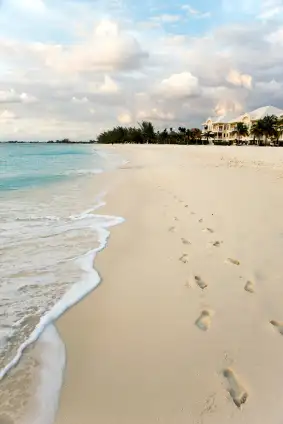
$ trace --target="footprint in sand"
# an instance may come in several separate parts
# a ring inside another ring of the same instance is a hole
[[[282,336],[283,334],[283,322],[280,322],[272,320],[270,322],[277,330]]]
[[[174,232],[175,231],[175,227],[173,226],[172,226],[167,230],[170,232]]]
[[[209,311],[205,310],[201,312],[201,313],[197,320],[196,319],[195,324],[200,330],[205,331],[206,331],[210,328],[211,324],[211,314]]]
[[[190,206],[186,204],[184,207],[187,208]]]
[[[223,241],[215,241],[214,243],[213,241],[213,246],[216,247],[220,247],[221,245],[222,243],[223,245]]]
[[[181,238],[182,243],[185,245],[191,245],[191,242],[184,238]]]
[[[239,266],[240,264],[241,263],[237,260],[232,258],[228,258],[227,261],[227,263],[231,263],[231,264]]]
[[[248,395],[248,393],[241,383],[238,377],[235,373],[231,368],[230,368],[223,370],[223,376],[227,379],[228,385],[228,389],[229,393],[235,404],[238,408],[247,401]]]
[[[199,223],[202,223],[203,221],[202,217],[201,219],[198,220]]]
[[[206,228],[202,230],[204,231],[203,232],[215,233],[214,232],[214,230],[210,228]]]
[[[198,286],[203,290],[209,286],[204,282],[200,276],[195,276],[194,279],[195,277],[195,281]]]
[[[189,263],[188,262],[188,254],[184,254],[179,258],[179,262],[180,261],[185,264]]]
[[[208,243],[208,247],[212,247],[210,246],[216,247],[220,247],[221,245],[222,243],[223,245],[223,241],[212,241]]]
[[[250,281],[247,281],[247,282],[244,288],[245,290],[246,291],[250,293],[254,293],[255,289],[254,287],[254,283]]]

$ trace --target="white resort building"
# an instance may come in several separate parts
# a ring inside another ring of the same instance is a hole
[[[239,116],[234,115],[230,114],[208,118],[205,123],[202,124],[203,128],[203,133],[208,132],[214,132],[214,141],[227,142],[232,142],[237,139],[237,135],[233,133],[235,131],[237,123],[241,122],[247,126],[250,131],[252,125],[258,121],[266,116],[274,115],[279,118],[283,118],[283,110],[272,106],[265,106],[267,107],[262,107],[250,112],[245,113]],[[243,137],[243,141],[247,142],[253,139],[252,135],[247,137]],[[280,140],[283,140],[283,136],[281,136]]]

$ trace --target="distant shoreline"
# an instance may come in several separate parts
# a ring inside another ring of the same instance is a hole
[[[0,143],[3,144],[97,144],[97,141],[92,140],[88,141],[69,141],[59,140],[57,141],[1,141]]]
[[[93,140],[88,141],[0,141],[0,144],[40,144],[44,145],[48,144],[73,145],[111,145],[115,146],[124,145],[157,145],[162,146],[166,145],[171,146],[169,145],[178,146],[217,146],[230,147],[235,146],[242,147],[240,146],[251,147],[249,146],[256,147],[283,147],[283,144],[276,145],[271,143],[267,144],[261,144],[259,145],[250,143],[246,143],[242,142],[243,143],[222,142],[202,143],[200,142],[183,144],[177,143],[128,143],[130,142],[124,143],[103,143]]]

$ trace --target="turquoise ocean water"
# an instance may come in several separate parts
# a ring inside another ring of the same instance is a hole
[[[106,153],[92,145],[16,144],[4,144],[0,145],[0,348],[0,422],[19,424],[52,424],[55,416],[65,360],[64,346],[52,323],[67,309],[72,306],[96,287],[101,280],[93,265],[96,253],[105,247],[111,226],[121,223],[122,219],[118,217],[99,215],[97,209],[102,206],[106,187],[106,176],[124,161],[113,154]],[[36,357],[30,352],[34,341],[40,352]],[[37,381],[36,397],[34,391],[34,381]]]
[[[106,165],[104,157],[98,154],[92,146],[82,145],[39,144],[14,144],[0,143],[0,191],[16,190],[59,182],[72,176],[102,171]]]

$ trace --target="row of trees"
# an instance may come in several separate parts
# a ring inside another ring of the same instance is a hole
[[[198,144],[204,142],[202,135],[202,131],[200,129],[196,128],[189,129],[184,127],[179,127],[177,131],[172,128],[169,130],[165,129],[162,131],[156,131],[152,123],[150,122],[144,121],[137,127],[127,127],[117,126],[111,130],[105,131],[98,136],[97,141],[99,143],[105,144],[118,143],[133,143],[142,144],[146,143],[159,144]]]
[[[126,127],[118,126],[110,130],[102,132],[97,138],[97,142],[102,144],[121,143],[133,143],[142,144],[146,143],[159,144],[208,144],[210,140],[215,140],[215,143],[219,144],[216,134],[210,131],[203,132],[197,128],[188,129],[190,128],[180,127],[176,131],[172,128],[161,131],[156,131],[152,123],[147,121],[144,121],[136,127]],[[235,129],[230,133],[240,144],[244,138],[246,143],[249,136],[249,142],[260,145],[266,144],[270,141],[279,146],[279,140],[283,133],[283,118],[278,119],[275,115],[271,115],[259,120],[253,124],[250,130],[245,124],[241,122],[237,123]],[[226,144],[232,144],[232,140],[227,139]]]

